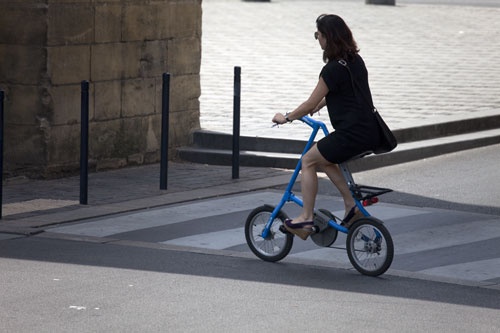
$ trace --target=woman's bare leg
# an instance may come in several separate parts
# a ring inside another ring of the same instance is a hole
[[[348,213],[350,209],[356,205],[353,197],[352,196],[346,181],[345,180],[338,165],[338,164],[329,163],[319,166],[327,175],[332,182],[336,186],[340,193],[344,201],[345,208],[345,212],[344,219]]]
[[[338,165],[330,162],[325,159],[318,150],[315,144],[304,156],[302,160],[301,181],[301,189],[302,193],[303,207],[301,215],[294,219],[292,223],[296,223],[308,221],[312,221],[316,195],[318,190],[317,168],[321,168],[327,175],[332,182],[338,189],[343,198],[346,212],[344,216],[344,219],[351,208],[355,206],[355,202],[351,194],[348,186],[342,174]]]
[[[301,183],[302,198],[303,202],[303,207],[301,215],[293,220],[293,223],[296,223],[308,221],[312,221],[316,195],[318,188],[318,183],[316,169],[321,165],[329,162],[323,158],[315,144],[302,158]]]

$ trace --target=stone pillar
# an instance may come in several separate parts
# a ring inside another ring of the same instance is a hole
[[[386,5],[395,5],[396,0],[365,0],[365,3],[368,4]]]
[[[73,172],[77,170],[79,161],[80,84],[82,80],[90,80],[90,165],[99,168],[112,168],[126,165],[157,162],[159,158],[161,121],[161,76],[163,72],[171,72],[170,149],[188,144],[193,130],[199,128],[199,113],[201,42],[201,0],[20,0],[3,0],[0,16],[0,87],[6,91],[5,120],[5,164],[7,173],[52,177],[66,171]]]

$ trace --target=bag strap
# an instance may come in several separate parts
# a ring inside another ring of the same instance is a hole
[[[372,107],[373,112],[377,112],[378,111],[374,105],[373,104],[372,100],[365,95],[362,90],[354,79],[351,71],[345,60],[341,59],[342,60],[338,60],[338,63],[343,66],[348,70],[351,80],[351,82],[354,94],[356,95],[356,87],[358,87],[358,89],[361,93],[362,97],[364,98],[368,105]]]

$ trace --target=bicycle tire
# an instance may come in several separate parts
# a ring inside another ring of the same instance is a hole
[[[287,256],[291,249],[293,244],[293,235],[289,233],[283,233],[279,228],[288,217],[283,211],[280,211],[271,226],[270,235],[267,239],[262,238],[262,231],[267,223],[274,209],[274,207],[267,205],[266,205],[255,208],[249,215],[245,224],[245,236],[248,246],[256,256],[265,261],[271,262],[275,262],[280,260]]]
[[[394,247],[391,235],[380,220],[370,217],[366,217],[358,220],[350,227],[347,237],[346,246],[349,259],[354,268],[364,275],[373,276],[378,276],[386,272],[392,263],[394,255]]]

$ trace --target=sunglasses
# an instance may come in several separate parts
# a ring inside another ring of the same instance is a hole
[[[319,36],[319,32],[315,31],[317,32],[314,32],[314,38],[317,40]]]

